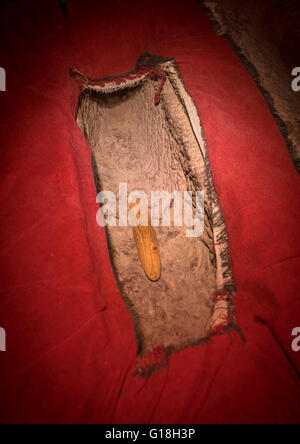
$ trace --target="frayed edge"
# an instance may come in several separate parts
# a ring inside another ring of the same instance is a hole
[[[154,99],[155,105],[159,104],[161,99],[161,95],[167,76],[167,72],[158,65],[168,60],[161,57],[153,55],[146,51],[138,60],[135,68],[131,71],[118,76],[106,77],[99,79],[92,79],[82,73],[74,68],[70,68],[69,73],[72,78],[79,81],[80,91],[88,95],[93,90],[97,90],[98,92],[109,93],[116,91],[120,91],[122,87],[127,88],[131,87],[132,88],[138,86],[146,81],[147,79],[156,80],[160,79],[160,84],[155,94]]]
[[[161,345],[154,348],[153,351],[146,353],[145,357],[141,356],[138,356],[136,362],[136,369],[133,376],[140,376],[143,378],[148,378],[157,372],[168,367],[169,361],[169,356],[164,346]]]
[[[234,304],[235,293],[223,289],[215,292],[213,299],[212,319],[209,320],[212,324],[207,335],[194,343],[184,344],[180,347],[165,347],[162,345],[156,347],[151,351],[146,353],[145,356],[137,356],[136,365],[136,369],[133,376],[139,376],[143,378],[149,378],[161,370],[168,368],[171,355],[182,351],[191,347],[197,347],[202,345],[206,345],[213,342],[214,337],[228,334],[231,338],[231,333],[235,332],[239,335],[242,342],[245,343],[246,339],[237,322]],[[227,305],[221,310],[226,310],[226,314],[218,315],[218,319],[222,322],[213,322],[213,314],[216,313],[216,305],[221,302],[225,302]]]
[[[135,377],[139,377],[146,379],[151,377],[160,371],[168,368],[170,357],[174,354],[181,352],[189,348],[194,348],[213,343],[213,339],[219,336],[226,334],[232,338],[231,333],[237,333],[240,337],[241,341],[245,344],[246,340],[234,317],[227,325],[223,324],[211,330],[209,334],[196,342],[191,344],[184,345],[180,348],[170,347],[165,348],[161,346],[156,347],[152,352],[148,352],[145,357],[138,357],[136,363],[136,368],[132,376]]]

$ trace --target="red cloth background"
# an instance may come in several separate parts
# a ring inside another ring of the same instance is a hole
[[[262,96],[239,59],[223,38],[216,36],[209,21],[196,0],[177,1],[119,1],[109,2],[69,0],[66,22],[56,0],[39,2],[20,0],[14,3],[2,2],[0,64],[7,72],[7,92],[0,92],[1,171],[0,211],[1,235],[0,265],[1,269],[0,324],[7,332],[7,351],[0,353],[0,421],[15,423],[109,423],[261,423],[300,422],[300,354],[291,350],[291,330],[300,325],[299,291],[300,249],[300,182],[282,137]],[[169,367],[146,380],[132,375],[135,367],[136,347],[133,324],[117,287],[109,261],[104,231],[96,223],[96,194],[90,158],[90,150],[74,119],[79,87],[69,78],[68,69],[74,67],[92,77],[120,74],[133,68],[137,58],[145,50],[176,59],[188,89],[196,102],[205,130],[215,182],[224,212],[230,239],[233,268],[238,290],[236,305],[238,322],[246,338],[245,345],[237,334],[219,336],[209,345],[188,349],[171,357]]]

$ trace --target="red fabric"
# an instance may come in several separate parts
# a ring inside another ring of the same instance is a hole
[[[1,64],[7,71],[7,92],[0,92],[1,116],[0,124],[1,138],[1,271],[0,324],[7,332],[7,351],[0,353],[1,422],[56,423],[124,422],[131,423],[300,422],[300,387],[299,383],[300,355],[291,350],[291,330],[300,325],[299,292],[299,258],[300,182],[280,133],[259,91],[238,58],[223,38],[216,36],[209,21],[196,0],[187,0],[183,2],[147,0],[142,3],[134,0],[127,2],[69,1],[67,23],[63,18],[57,1],[20,1],[8,4],[1,12]],[[147,49],[163,56],[176,58],[188,90],[196,101],[205,129],[216,187],[222,204],[230,237],[233,268],[238,290],[236,302],[237,318],[247,342],[243,344],[238,334],[217,336],[212,344],[188,349],[171,357],[169,366],[147,380],[132,376],[135,368],[136,347],[133,324],[117,287],[110,264],[104,231],[96,224],[97,205],[89,148],[74,119],[79,89],[67,74],[70,66],[93,77],[119,74],[132,69],[138,56]]]

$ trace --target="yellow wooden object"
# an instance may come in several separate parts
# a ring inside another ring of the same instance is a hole
[[[146,275],[148,279],[154,282],[159,280],[161,276],[161,264],[158,241],[156,235],[155,228],[151,226],[151,219],[149,211],[148,213],[148,225],[144,226],[139,224],[132,227],[135,241],[140,261],[142,265]],[[132,207],[136,204],[132,204],[131,207]]]

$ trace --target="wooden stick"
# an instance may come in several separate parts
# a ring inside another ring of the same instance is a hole
[[[149,210],[148,212],[148,225],[144,226],[140,224],[132,227],[137,250],[139,258],[146,275],[148,279],[154,282],[159,280],[161,276],[161,263],[159,250],[159,246],[156,234],[155,228],[151,226],[151,218]],[[130,208],[132,208],[138,203],[133,203],[135,204],[130,204]],[[137,215],[137,219],[141,218],[140,217],[139,212]]]

